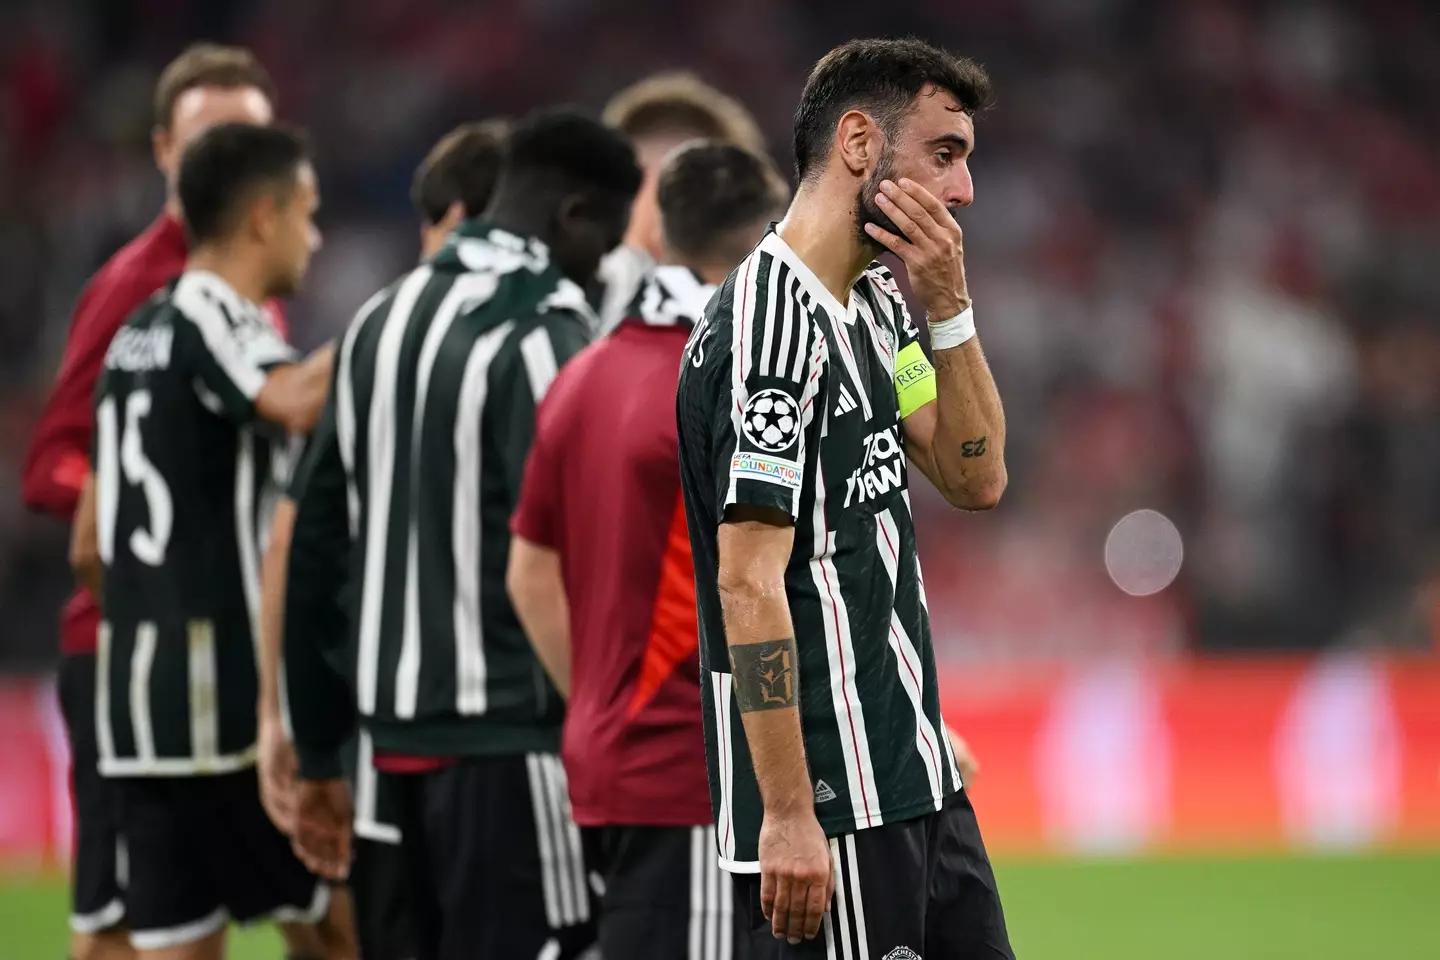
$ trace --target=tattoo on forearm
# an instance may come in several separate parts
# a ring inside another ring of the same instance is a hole
[[[797,706],[799,702],[798,691],[797,650],[794,638],[729,646],[736,695],[740,712],[744,713]]]
[[[978,458],[985,454],[987,446],[987,436],[981,436],[981,437],[961,443],[961,454],[962,458]]]

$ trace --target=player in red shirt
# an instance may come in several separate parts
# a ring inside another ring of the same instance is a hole
[[[168,200],[155,222],[110,258],[90,280],[77,301],[62,364],[34,432],[23,469],[23,497],[29,508],[72,520],[87,472],[93,427],[92,397],[110,341],[127,317],[142,303],[182,272],[188,252],[176,187],[179,160],[186,146],[209,127],[228,122],[267,124],[273,120],[274,89],[267,73],[247,49],[200,44],[188,48],[163,71],[155,92],[154,152],[157,165],[166,178]],[[92,595],[81,586],[68,601],[62,615],[59,693],[70,742],[76,826],[72,877],[71,956],[77,960],[133,956],[125,932],[125,907],[117,874],[117,832],[113,816],[113,787],[98,775],[95,724],[95,644],[99,614]],[[283,334],[283,318],[272,303],[271,312]]]
[[[541,407],[516,513],[507,582],[518,616],[556,686],[568,699],[563,751],[574,817],[585,833],[586,855],[605,881],[599,941],[605,958],[729,960],[733,940],[731,895],[717,868],[701,721],[694,578],[679,481],[675,408],[676,380],[685,342],[714,288],[748,252],[787,205],[789,190],[770,162],[739,147],[703,141],[672,154],[659,177],[659,202],[668,265],[654,269],[616,332],[586,349],[560,372]]]

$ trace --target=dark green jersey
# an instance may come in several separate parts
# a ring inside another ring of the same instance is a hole
[[[279,480],[281,430],[258,422],[254,404],[271,366],[292,360],[292,354],[263,311],[214,274],[191,270],[140,307],[118,331],[108,350],[95,395],[96,430],[93,454],[99,551],[105,570],[97,655],[97,728],[101,772],[109,776],[224,773],[252,762],[254,756],[256,683],[255,645],[261,547]]]
[[[563,277],[543,244],[478,222],[457,230],[444,250],[366,303],[340,343],[330,407],[297,476],[299,512],[292,551],[287,608],[287,666],[308,655],[293,638],[341,647],[355,706],[380,751],[450,756],[556,750],[564,705],[538,663],[510,604],[504,582],[510,540],[509,527],[534,427],[534,412],[559,367],[587,343],[594,322],[580,287]],[[319,661],[291,667],[288,684],[297,740],[327,754],[337,745],[331,719],[307,717],[302,700],[314,705]],[[349,557],[346,570],[336,570],[336,557]]]
[[[940,713],[934,658],[908,495],[908,475],[896,386],[896,356],[918,338],[889,272],[875,264],[852,288],[847,306],[839,303],[773,230],[720,288],[688,343],[677,398],[682,484],[695,565],[708,756],[722,866],[741,872],[758,871],[757,842],[763,807],[733,692],[717,584],[717,529],[728,505],[777,507],[794,519],[795,539],[785,585],[799,652],[801,718],[817,816],[831,837],[935,811],[960,782]]]

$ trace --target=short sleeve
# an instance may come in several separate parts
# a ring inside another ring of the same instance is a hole
[[[296,361],[295,353],[262,311],[239,307],[222,299],[187,277],[176,288],[174,303],[189,329],[186,339],[198,391],[213,406],[217,405],[211,398],[218,400],[219,410],[232,421],[245,424],[255,417],[255,403],[273,367]]]
[[[887,314],[896,336],[896,352],[894,370],[894,385],[900,418],[904,419],[938,397],[934,368],[921,346],[918,329],[910,316],[906,302],[891,272],[884,266],[876,264],[867,273],[871,280],[877,299]]]
[[[821,411],[816,401],[824,371],[826,351],[823,333],[812,317],[808,305],[795,297],[799,287],[781,282],[771,283],[770,270],[783,268],[773,257],[754,257],[738,272],[732,298],[718,298],[713,308],[732,311],[731,349],[728,357],[729,381],[721,384],[714,425],[718,513],[722,518],[729,507],[739,505],[780,509],[792,518],[797,518],[809,447],[816,443]]]

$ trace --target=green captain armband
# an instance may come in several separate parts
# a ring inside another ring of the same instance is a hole
[[[937,398],[937,389],[934,369],[918,342],[911,342],[900,351],[896,358],[894,382],[900,418],[906,418],[921,407]]]

